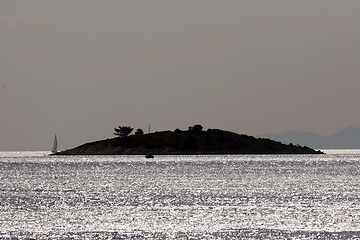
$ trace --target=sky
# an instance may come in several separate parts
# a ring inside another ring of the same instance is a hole
[[[120,126],[131,126],[135,130],[140,128],[147,132],[150,124],[152,131],[184,129],[199,123],[206,129],[217,128],[252,135],[272,133],[280,134],[291,130],[314,132],[326,137],[347,127],[360,127],[360,0],[354,0],[184,0],[63,0],[59,1],[37,0],[1,0],[0,5],[0,151],[37,150],[51,151],[54,134],[57,133],[59,150],[72,148],[84,143],[114,137],[114,128]]]

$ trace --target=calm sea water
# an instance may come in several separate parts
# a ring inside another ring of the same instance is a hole
[[[47,152],[0,152],[0,239],[129,239],[265,239],[360,239],[360,150],[328,150],[326,155],[222,155],[200,156],[157,156],[149,160],[142,156],[49,156]]]

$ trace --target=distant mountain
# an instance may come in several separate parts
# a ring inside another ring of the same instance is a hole
[[[298,144],[302,146],[306,146],[317,149],[360,149],[360,128],[349,127],[341,131],[327,137],[322,136],[311,132],[307,132],[303,131],[302,132],[294,131],[287,132],[283,134],[269,134],[255,136],[261,138],[267,138],[281,142],[287,144],[291,143]]]

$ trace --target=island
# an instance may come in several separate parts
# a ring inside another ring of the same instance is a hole
[[[193,126],[190,126],[188,130],[183,130],[177,129],[174,131],[167,130],[144,134],[142,130],[138,129],[133,135],[129,135],[133,129],[129,127],[123,127],[115,128],[115,138],[86,143],[80,146],[56,153],[56,155],[168,155],[229,154],[323,154],[323,152],[315,150],[305,146],[291,144],[285,144],[265,138],[257,138],[243,134],[238,134],[233,132],[216,129],[209,129],[204,131],[202,126],[198,124]]]

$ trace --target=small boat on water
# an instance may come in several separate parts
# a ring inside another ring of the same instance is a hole
[[[57,153],[57,138],[55,133],[55,136],[53,144],[52,152],[53,154]]]
[[[154,156],[152,154],[148,153],[144,156],[147,158],[154,158]]]

